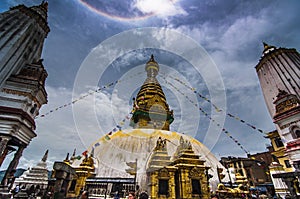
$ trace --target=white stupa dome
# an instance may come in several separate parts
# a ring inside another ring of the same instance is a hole
[[[223,168],[222,174],[226,176],[224,181],[229,181],[224,167],[205,145],[192,137],[180,133],[163,130],[147,129],[133,129],[129,130],[118,131],[110,135],[105,135],[92,145],[94,148],[94,157],[96,161],[96,177],[114,177],[119,178],[121,177],[128,178],[134,177],[125,171],[129,168],[126,163],[137,161],[137,182],[138,184],[146,180],[146,167],[153,150],[156,144],[157,139],[160,137],[167,140],[167,147],[168,155],[172,157],[175,152],[177,147],[179,144],[180,137],[182,136],[184,140],[190,141],[195,154],[200,155],[200,159],[205,161],[205,166],[210,167],[209,172],[213,177],[210,180],[210,185],[214,190],[219,182],[217,168]]]

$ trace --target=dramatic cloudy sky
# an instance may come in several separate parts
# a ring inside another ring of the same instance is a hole
[[[166,94],[169,105],[174,110],[175,120],[170,130],[178,131],[195,137],[208,146],[217,157],[233,155],[245,157],[245,152],[228,136],[230,135],[248,151],[254,153],[266,151],[266,145],[270,143],[261,133],[230,117],[225,117],[225,112],[234,115],[267,132],[275,128],[265,106],[255,67],[261,56],[264,41],[273,46],[300,49],[300,12],[300,1],[252,0],[247,1],[221,0],[136,0],[128,1],[110,0],[49,0],[48,21],[51,31],[45,41],[43,54],[44,64],[49,75],[46,82],[46,89],[48,93],[48,104],[42,107],[40,115],[52,112],[44,117],[37,118],[37,135],[26,149],[19,165],[24,168],[34,165],[40,160],[45,150],[49,148],[49,169],[54,161],[62,160],[76,148],[78,155],[92,145],[97,139],[111,131],[130,112],[133,97],[145,78],[144,65],[152,53],[161,65],[162,75],[158,77]],[[19,4],[30,6],[40,4],[41,0],[5,0],[0,3],[1,12]],[[121,79],[121,81],[93,95],[93,93],[71,106],[55,109],[75,100],[100,86],[103,86]],[[173,78],[178,78],[187,85],[194,88],[203,96],[213,101],[222,111],[218,112],[208,103]],[[199,107],[217,121],[212,122],[200,111]],[[127,120],[122,128],[129,128]],[[222,127],[230,133],[221,132]],[[146,43],[153,37],[155,41]],[[191,51],[193,45],[197,46]],[[197,103],[197,108],[192,102]]]

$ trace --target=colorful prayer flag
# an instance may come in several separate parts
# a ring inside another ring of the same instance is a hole
[[[79,155],[75,157],[75,159],[80,160],[81,158],[81,156]]]
[[[107,134],[105,137],[106,140],[110,140],[111,139]]]
[[[81,154],[84,156],[86,156],[88,152],[88,150],[85,151]]]

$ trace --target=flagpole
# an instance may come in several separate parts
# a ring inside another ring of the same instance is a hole
[[[136,161],[135,166],[136,164],[135,170],[134,181],[134,185],[136,188],[137,175],[137,160],[138,160],[136,157]]]

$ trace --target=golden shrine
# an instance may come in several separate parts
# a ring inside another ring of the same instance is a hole
[[[202,199],[210,198],[210,191],[208,185],[209,176],[208,175],[208,171],[209,167],[204,166],[204,161],[199,159],[199,155],[195,155],[190,142],[180,137],[180,144],[174,154],[173,161],[170,161],[171,156],[168,156],[166,146],[166,140],[162,140],[160,136],[157,142],[157,144],[150,159],[149,164],[147,168],[147,175],[148,173],[150,192],[151,198],[179,198],[183,199],[196,198],[204,198]]]

